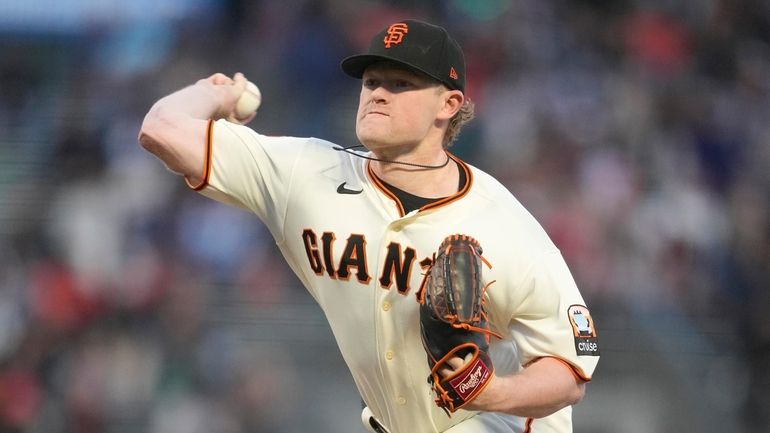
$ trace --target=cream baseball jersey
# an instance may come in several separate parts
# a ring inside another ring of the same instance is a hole
[[[571,407],[537,421],[500,414],[459,410],[450,417],[434,404],[432,391],[427,381],[429,370],[420,336],[417,292],[438,246],[447,235],[466,234],[478,240],[491,267],[484,269],[484,281],[489,282],[487,306],[491,329],[504,337],[492,341],[490,351],[497,375],[511,374],[541,357],[556,357],[577,376],[589,381],[600,355],[593,320],[559,252],[538,223],[506,189],[490,176],[452,156],[467,178],[464,186],[455,194],[406,214],[398,199],[374,176],[367,160],[334,149],[335,144],[313,138],[265,137],[246,127],[222,120],[208,123],[206,163],[201,184],[190,186],[211,198],[252,211],[267,226],[289,265],[323,310],[361,396],[380,422],[392,433],[441,432],[465,433],[506,432],[571,432]]]

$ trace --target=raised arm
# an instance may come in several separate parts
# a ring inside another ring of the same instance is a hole
[[[247,81],[243,74],[237,72],[233,78],[217,73],[162,98],[155,103],[145,117],[138,137],[140,145],[164,162],[170,170],[186,177],[193,183],[198,182],[203,171],[207,126],[208,120],[226,118],[231,121],[242,124],[247,123],[253,118],[254,114],[244,119],[236,119],[233,113],[237,100],[244,91]]]

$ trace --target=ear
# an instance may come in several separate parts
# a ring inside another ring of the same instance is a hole
[[[437,117],[443,120],[450,120],[460,109],[464,102],[464,96],[462,92],[458,90],[447,90],[441,94],[442,105]]]

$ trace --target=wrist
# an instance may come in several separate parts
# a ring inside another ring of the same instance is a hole
[[[167,118],[186,117],[196,119],[205,120],[212,119],[216,120],[227,117],[230,113],[227,109],[227,102],[221,93],[210,84],[199,81],[198,83],[181,89],[163,98],[156,103],[150,111],[150,114],[159,118]]]
[[[506,380],[494,374],[482,391],[477,395],[475,399],[468,403],[465,408],[469,410],[484,411],[492,412],[495,411],[501,411],[501,407],[500,402],[505,399],[501,395],[504,389],[503,382]]]
[[[186,98],[190,104],[191,114],[202,119],[212,119],[217,120],[227,118],[233,110],[234,103],[226,99],[224,92],[218,91],[217,86],[204,81],[200,81],[189,88],[190,94]]]

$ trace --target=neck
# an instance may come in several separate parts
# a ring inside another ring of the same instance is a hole
[[[427,157],[419,158],[407,158],[403,156],[392,159],[385,155],[376,154],[379,159],[405,161],[433,167],[434,168],[417,167],[382,161],[370,161],[371,168],[378,177],[389,184],[409,193],[420,197],[431,198],[445,197],[456,193],[459,180],[459,172],[456,164],[449,160],[449,155],[443,150]]]

